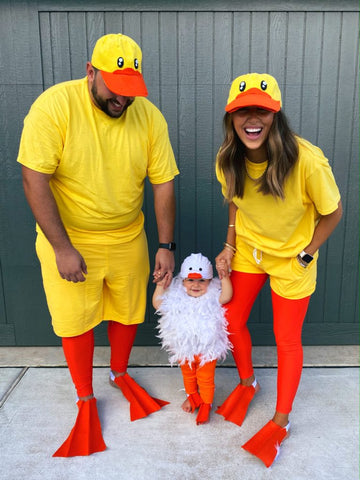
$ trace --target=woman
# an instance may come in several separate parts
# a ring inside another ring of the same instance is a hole
[[[289,432],[289,416],[300,380],[303,360],[301,333],[310,298],[315,289],[318,249],[328,238],[341,219],[342,209],[339,192],[330,167],[321,150],[293,133],[281,108],[281,93],[275,79],[267,74],[252,73],[235,78],[231,86],[224,119],[225,138],[217,156],[216,171],[225,200],[229,206],[229,224],[224,248],[217,258],[217,262],[225,260],[231,272],[234,294],[227,308],[228,328],[234,357],[241,382],[216,413],[241,426],[251,400],[260,388],[254,375],[251,357],[251,338],[246,324],[254,301],[268,278],[270,282],[273,311],[273,324],[278,356],[277,404],[273,418],[250,440],[242,447],[262,459],[267,467],[271,465],[279,452],[279,446]]]

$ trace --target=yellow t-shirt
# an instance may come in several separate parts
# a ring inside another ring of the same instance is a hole
[[[134,102],[120,118],[111,118],[94,105],[90,98],[86,77],[56,85],[45,91],[34,103],[25,119],[18,157],[18,162],[36,171],[53,175],[50,184],[64,224],[71,238],[80,242],[90,242],[108,243],[129,241],[138,235],[142,228],[144,220],[142,210],[145,177],[149,177],[150,183],[159,184],[172,180],[178,171],[169,139],[166,121],[159,110],[149,101],[142,97],[136,97]]]
[[[250,178],[246,177],[243,199],[235,196],[232,200],[237,207],[236,220],[236,236],[249,245],[263,252],[280,257],[294,257],[306,247],[310,242],[320,215],[326,215],[336,211],[340,198],[340,194],[328,161],[321,150],[304,139],[297,137],[299,148],[299,155],[298,160],[285,182],[284,189],[285,196],[284,200],[257,191],[258,185]],[[254,178],[258,178],[266,168],[266,162],[257,164],[247,161],[247,174]],[[216,165],[216,173],[224,195],[226,191],[225,178]],[[236,270],[236,254],[232,267]]]

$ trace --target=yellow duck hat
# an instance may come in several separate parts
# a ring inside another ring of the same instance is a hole
[[[100,71],[105,84],[110,91],[118,95],[127,96],[147,96],[148,92],[141,72],[142,53],[140,48],[136,42],[128,36],[119,33],[117,34],[108,34],[99,38],[96,43],[92,55],[91,64]]]
[[[259,107],[274,112],[278,112],[281,108],[282,104],[281,99],[281,93],[275,78],[268,74],[249,73],[249,74],[239,76],[232,82],[227,103],[225,110],[230,113],[244,107],[251,107],[249,106]]]

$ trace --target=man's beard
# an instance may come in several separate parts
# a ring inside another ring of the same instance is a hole
[[[95,100],[96,104],[104,113],[113,118],[120,118],[129,106],[133,103],[134,99],[130,99],[128,98],[125,104],[122,109],[123,110],[117,111],[112,111],[109,105],[111,105],[111,101],[117,98],[116,97],[116,96],[110,99],[104,99],[100,96],[98,95],[96,86],[94,82],[91,88],[91,92],[94,100]]]

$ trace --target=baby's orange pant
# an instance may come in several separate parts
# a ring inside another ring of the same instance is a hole
[[[93,394],[92,376],[93,364],[94,342],[94,332],[91,330],[79,336],[62,338],[62,345],[69,370],[79,398]],[[136,334],[138,324],[130,325],[125,325],[112,321],[108,321],[108,333],[111,349],[111,353],[110,366],[112,370],[121,373],[126,371],[131,350]]]
[[[300,380],[303,362],[303,352],[301,340],[302,327],[309,303],[310,296],[300,299],[289,299],[279,296],[272,290],[273,322],[273,328],[277,347],[278,363],[277,390],[277,411],[286,414],[290,413]],[[233,271],[231,277],[234,293],[232,299],[226,306],[226,315],[228,322],[229,339],[233,345],[233,356],[241,379],[245,379],[250,377],[254,374],[251,355],[252,347],[251,337],[247,325],[247,321],[255,299],[268,278],[267,274],[258,274]]]
[[[215,389],[215,385],[214,381],[215,377],[216,360],[206,363],[200,367],[200,360],[199,356],[195,356],[194,362],[192,362],[190,367],[188,363],[181,365],[181,368],[185,390],[188,395],[198,392],[205,404],[212,404]]]

